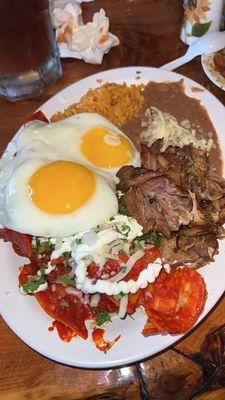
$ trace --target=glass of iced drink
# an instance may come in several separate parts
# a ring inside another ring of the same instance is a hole
[[[57,81],[62,74],[62,70],[54,33],[50,17],[48,0],[0,0],[0,95],[9,100],[15,101],[33,97],[43,94],[51,85]]]

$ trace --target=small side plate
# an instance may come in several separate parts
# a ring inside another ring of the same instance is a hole
[[[215,85],[219,87],[223,90],[225,91],[225,78],[215,69],[214,56],[215,53],[212,53],[208,55],[202,55],[201,58],[201,62],[203,69],[205,73],[208,77]]]

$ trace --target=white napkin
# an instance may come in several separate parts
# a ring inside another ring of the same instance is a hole
[[[56,28],[56,37],[61,57],[71,57],[84,60],[85,62],[95,64],[101,64],[104,54],[109,52],[111,47],[119,45],[119,39],[114,35],[109,32],[109,20],[106,16],[104,10],[102,9],[94,14],[92,22],[85,24],[83,23],[81,5],[82,0],[56,0],[52,2],[50,10],[51,12],[53,26]],[[84,0],[88,2],[93,0]]]

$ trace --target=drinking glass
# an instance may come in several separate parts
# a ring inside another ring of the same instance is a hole
[[[0,95],[11,101],[15,101],[33,97],[43,94],[51,85],[57,81],[62,74],[61,64],[57,47],[53,28],[51,23],[48,0],[0,0]]]

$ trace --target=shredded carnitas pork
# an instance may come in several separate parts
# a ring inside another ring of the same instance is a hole
[[[159,139],[153,143],[151,147],[143,145],[141,151],[142,167],[125,166],[120,169],[117,175],[120,180],[118,188],[123,194],[120,200],[125,209],[125,213],[135,218],[143,226],[144,232],[154,231],[162,236],[161,252],[165,261],[178,266],[185,263],[194,268],[200,267],[214,260],[214,255],[218,253],[218,238],[224,238],[223,225],[225,221],[225,180],[214,171],[210,166],[207,152],[195,147],[191,144],[182,147],[170,146],[163,152],[163,139]]]

